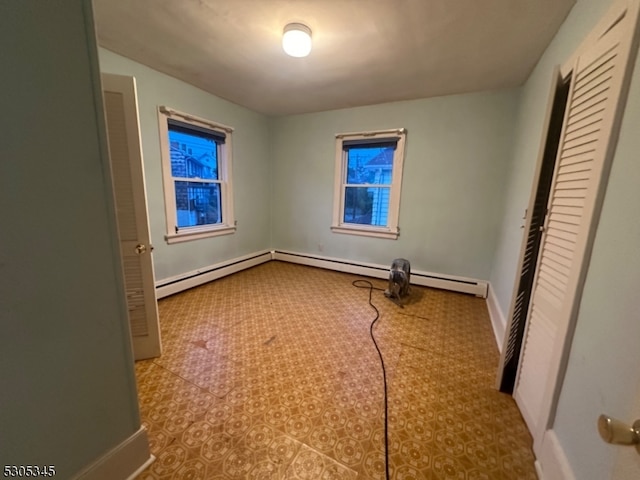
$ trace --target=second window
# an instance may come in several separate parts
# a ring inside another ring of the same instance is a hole
[[[405,134],[404,128],[400,130],[338,135],[336,142],[336,178],[334,208],[334,218],[332,230],[341,233],[375,236],[387,238],[397,238],[399,231],[398,226],[399,204]]]

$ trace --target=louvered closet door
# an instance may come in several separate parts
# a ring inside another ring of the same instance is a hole
[[[607,179],[621,113],[619,105],[624,103],[629,73],[628,67],[636,15],[630,15],[625,8],[622,15],[609,16],[608,24],[600,25],[592,40],[582,48],[574,64],[573,77],[547,210],[544,235],[542,239],[528,316],[528,322],[521,364],[515,390],[516,400],[534,438],[534,447],[541,439],[551,419],[551,412],[557,397],[559,385],[558,379],[566,361],[575,319],[576,307],[579,303],[591,246]]]
[[[135,82],[133,77],[103,74],[104,99],[115,200],[130,325],[133,344],[134,356],[136,360],[160,356],[161,351],[155,283],[148,222],[145,187],[139,130]]]
[[[498,387],[501,392],[513,393],[519,364],[528,310],[531,298],[542,234],[541,230],[544,224],[557,154],[561,136],[570,83],[561,79],[558,67],[552,77],[552,86],[545,123],[545,136],[535,177],[525,223],[526,235],[523,241],[519,264],[520,275],[517,280],[517,286],[510,310],[505,339],[505,346],[502,351],[498,373]]]

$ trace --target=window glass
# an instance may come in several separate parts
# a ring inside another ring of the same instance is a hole
[[[214,136],[208,136],[202,133],[193,132],[189,133],[184,132],[185,129],[179,129],[173,125],[169,125],[169,134],[171,165],[171,169],[173,177],[189,178],[218,179],[218,144]]]
[[[389,188],[351,187],[347,187],[345,192],[344,213],[344,222],[349,223],[382,226],[387,226],[389,203]]]
[[[201,225],[215,224],[222,223],[220,186],[215,183],[204,183],[180,181],[175,181],[175,187],[177,222],[179,228]]]
[[[393,168],[394,147],[364,146],[345,149],[347,157],[347,184],[391,184]]]

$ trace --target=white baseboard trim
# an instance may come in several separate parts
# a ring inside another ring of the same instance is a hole
[[[389,266],[362,262],[353,262],[348,260],[279,250],[271,251],[265,250],[232,259],[156,282],[156,297],[160,299],[246,269],[273,260],[278,260],[377,278],[388,279]],[[411,284],[470,294],[486,298],[488,290],[488,282],[471,278],[411,270]]]
[[[161,280],[156,283],[156,297],[159,299],[212,281],[217,279],[249,268],[272,260],[272,256],[270,251],[264,250],[232,259],[172,277]]]
[[[155,457],[150,453],[147,433],[145,428],[142,425],[136,432],[113,449],[101,457],[86,468],[74,478],[77,480],[106,480],[121,479],[132,480],[154,461]]]
[[[495,295],[494,291],[489,283],[489,286],[487,300],[487,305],[492,326],[498,349],[501,353],[503,345],[506,326],[507,322]]]
[[[536,462],[536,468],[540,480],[575,480],[575,476],[568,460],[557,436],[554,430],[547,430],[544,435],[540,454]]]
[[[377,278],[387,279],[389,275],[389,266],[362,262],[353,262],[348,260],[286,251],[274,250],[272,254],[273,259],[287,262],[300,264]],[[480,297],[486,298],[488,289],[488,282],[470,278],[420,271],[411,270],[411,283],[417,285],[476,295]]]

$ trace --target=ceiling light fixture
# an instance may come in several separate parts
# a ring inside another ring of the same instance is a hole
[[[295,57],[306,57],[310,53],[312,45],[310,28],[305,25],[298,23],[289,23],[284,29],[282,43],[284,51],[289,55]]]

